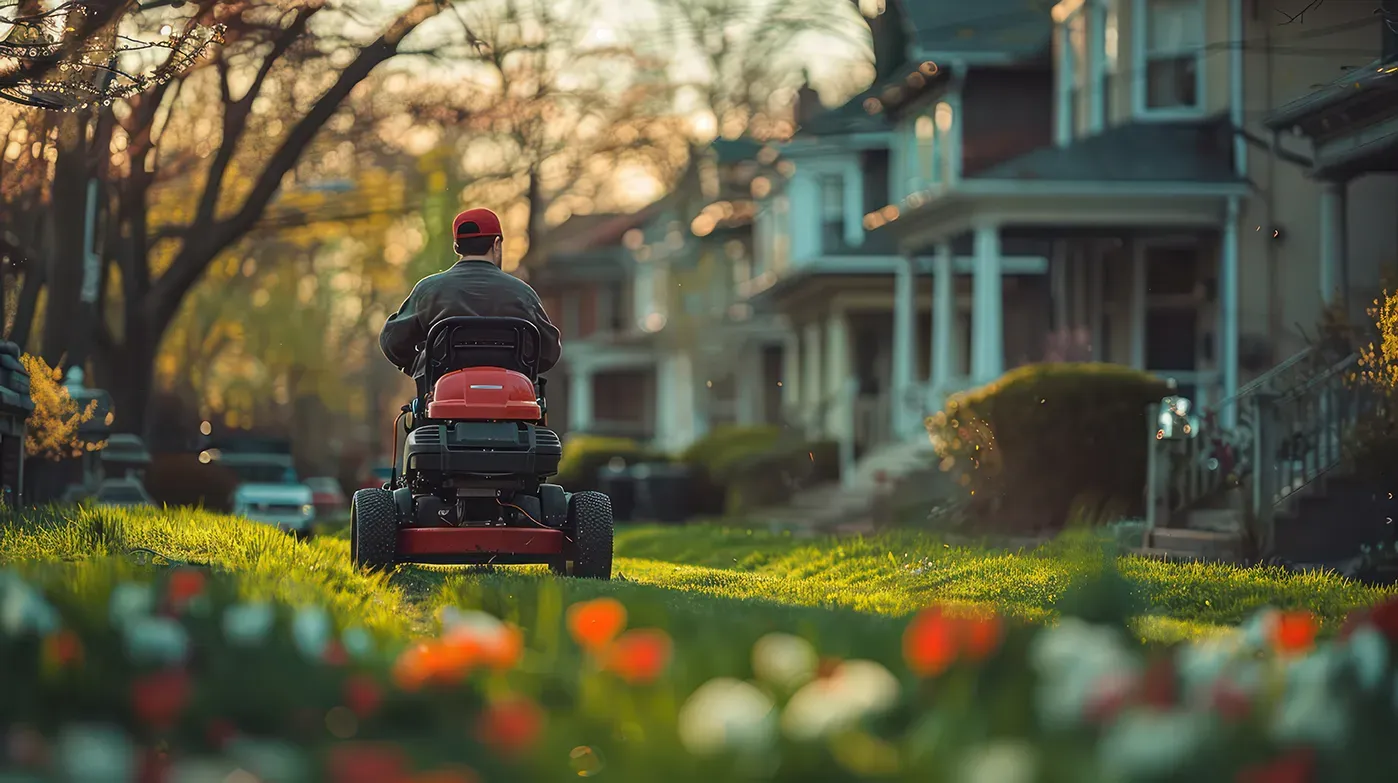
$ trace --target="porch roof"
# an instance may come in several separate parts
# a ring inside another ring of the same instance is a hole
[[[1231,154],[1231,132],[1225,117],[1216,117],[1197,121],[1155,122],[1132,122],[1112,127],[1099,134],[1079,139],[1063,147],[1051,146],[1040,148],[995,165],[975,175],[975,179],[1008,179],[1094,182],[1237,182]]]
[[[1324,130],[1323,126],[1341,109],[1375,96],[1387,96],[1390,100],[1384,102],[1393,112],[1398,113],[1398,98],[1393,97],[1398,91],[1398,62],[1377,60],[1363,67],[1355,68],[1317,90],[1283,105],[1264,119],[1264,125],[1273,130],[1299,129],[1307,135],[1316,135]]]
[[[942,57],[998,55],[1009,59],[1029,59],[1049,50],[1054,26],[1051,11],[1054,2],[1026,2],[1022,0],[923,0],[902,3],[914,50],[919,52]]]
[[[1390,59],[1352,70],[1342,77],[1319,90],[1283,106],[1263,122],[1273,130],[1291,129],[1311,138],[1314,143],[1314,161],[1311,174],[1320,178],[1342,180],[1368,173],[1398,171],[1398,61]]]

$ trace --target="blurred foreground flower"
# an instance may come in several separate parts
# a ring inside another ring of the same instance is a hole
[[[0,577],[0,629],[10,635],[29,633],[40,635],[51,633],[59,627],[59,617],[57,611],[36,591],[17,575],[11,572],[1,572]]]
[[[116,726],[75,724],[65,727],[57,739],[55,754],[62,779],[90,783],[124,783],[131,779],[131,771],[135,765],[135,750],[125,733]]]
[[[788,702],[781,717],[781,727],[790,738],[800,741],[816,739],[856,725],[865,718],[888,710],[896,704],[900,695],[900,683],[889,670],[877,662],[866,660],[851,660],[840,663],[829,676],[809,682],[794,694]]]
[[[396,745],[385,743],[354,742],[337,744],[331,750],[328,758],[325,780],[335,783],[380,783],[403,780],[407,777],[408,762],[404,750]]]
[[[1035,747],[1027,742],[1004,740],[972,748],[962,760],[959,779],[960,783],[1033,783],[1038,777],[1038,753]]]
[[[585,649],[596,651],[608,645],[625,629],[627,621],[627,612],[623,604],[615,599],[605,597],[570,605],[567,611],[566,622],[570,634],[577,644]]]
[[[150,585],[142,583],[122,583],[114,587],[109,598],[109,620],[114,627],[121,628],[133,620],[149,616],[153,610],[155,602],[154,593]]]
[[[686,749],[697,755],[713,755],[727,750],[756,751],[768,748],[776,739],[777,717],[775,705],[771,698],[750,683],[731,678],[718,678],[705,683],[693,692],[678,713],[678,734]]]
[[[1000,617],[989,614],[974,616],[950,616],[939,607],[931,607],[920,612],[909,625],[903,637],[903,651],[905,660],[912,671],[922,677],[933,677],[941,674],[960,657],[973,661],[982,661],[997,649],[1003,632]]]
[[[149,726],[159,729],[165,729],[172,726],[183,712],[190,699],[192,687],[189,675],[183,669],[171,669],[140,677],[131,684],[131,699],[133,712],[140,721]]]
[[[1304,653],[1313,647],[1319,628],[1316,618],[1307,611],[1292,611],[1278,614],[1269,627],[1272,646],[1279,652],[1285,654]]]
[[[802,637],[784,633],[771,633],[764,636],[755,643],[752,653],[753,673],[761,680],[785,691],[795,690],[815,677],[820,657],[813,645]]]
[[[1099,743],[1098,758],[1109,780],[1163,779],[1169,777],[1201,747],[1213,729],[1212,719],[1206,715],[1186,711],[1143,708],[1126,711],[1109,728]]]
[[[545,719],[544,713],[534,702],[523,696],[513,695],[490,703],[478,718],[477,737],[484,744],[508,756],[518,755],[531,748],[542,731]]]
[[[224,610],[223,627],[225,637],[231,642],[242,645],[252,646],[260,643],[271,630],[275,622],[275,612],[271,605],[259,602],[233,605]]]
[[[128,655],[133,661],[171,665],[183,662],[189,651],[188,633],[178,621],[166,617],[148,616],[129,621],[124,630],[124,638]]]
[[[296,611],[292,624],[293,639],[299,651],[309,660],[321,660],[331,639],[332,629],[331,619],[326,611],[318,607],[303,607]]]
[[[463,611],[450,606],[442,611],[443,644],[452,648],[457,656],[465,659],[468,666],[478,663],[495,670],[507,670],[517,665],[523,653],[523,634],[517,627],[505,623],[491,614],[477,611]]]
[[[670,637],[663,630],[646,628],[631,630],[621,635],[604,653],[604,669],[613,672],[630,684],[648,684],[659,678],[671,660],[673,647]]]
[[[167,597],[171,605],[178,608],[186,605],[190,601],[204,592],[206,579],[204,573],[194,568],[180,568],[171,572],[167,584]]]
[[[1094,625],[1075,617],[1066,617],[1058,625],[1037,632],[1030,649],[1030,662],[1040,676],[1036,702],[1041,722],[1048,727],[1069,726],[1088,717],[1088,707],[1096,701],[1099,706],[1108,693],[1118,692],[1123,698],[1133,687],[1140,668],[1139,662],[1125,647],[1121,631],[1111,627]]]

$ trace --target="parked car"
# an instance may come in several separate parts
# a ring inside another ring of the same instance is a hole
[[[272,525],[303,538],[310,536],[316,515],[312,488],[303,483],[245,483],[235,489],[230,503],[233,514]]]
[[[311,488],[313,495],[313,503],[317,515],[321,517],[338,515],[347,511],[348,500],[338,480],[332,477],[313,477],[305,480],[305,484]]]
[[[384,464],[373,468],[361,481],[359,489],[374,489],[382,487],[391,480],[392,470],[391,465]]]
[[[92,501],[99,505],[122,507],[130,507],[155,506],[154,502],[141,482],[137,478],[108,478],[100,482],[92,496]]]

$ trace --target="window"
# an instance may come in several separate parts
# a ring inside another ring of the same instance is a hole
[[[917,117],[914,124],[915,135],[917,142],[917,163],[915,180],[918,184],[915,190],[924,190],[935,181],[936,129],[932,117],[924,115]]]
[[[956,170],[959,152],[954,143],[955,137],[953,133],[956,117],[956,111],[952,104],[944,101],[937,104],[934,111],[936,129],[938,170],[933,178],[948,183],[956,181],[957,175]]]
[[[1144,111],[1196,110],[1202,105],[1202,65],[1204,30],[1203,3],[1199,0],[1138,0],[1138,9],[1143,7],[1142,22],[1145,28],[1138,40],[1143,41],[1142,54],[1144,61],[1140,76],[1138,104]]]
[[[822,203],[822,240],[824,248],[832,248],[840,246],[844,240],[845,221],[844,198],[844,178],[839,175],[825,175],[821,181]]]
[[[1080,6],[1062,19],[1056,31],[1058,49],[1056,127],[1056,141],[1061,146],[1068,144],[1078,132],[1081,101],[1087,65],[1086,54],[1086,34],[1083,10]]]
[[[1119,82],[1120,70],[1119,54],[1120,50],[1120,31],[1119,0],[1107,0],[1103,15],[1102,34],[1103,38],[1102,53],[1105,61],[1102,71],[1102,89],[1104,97],[1104,114],[1110,116],[1115,102],[1116,88]]]

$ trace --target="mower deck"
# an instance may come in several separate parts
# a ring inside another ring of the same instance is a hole
[[[402,562],[450,565],[475,564],[534,564],[547,563],[565,554],[568,542],[563,531],[538,527],[469,527],[401,527],[397,533],[397,559]]]

